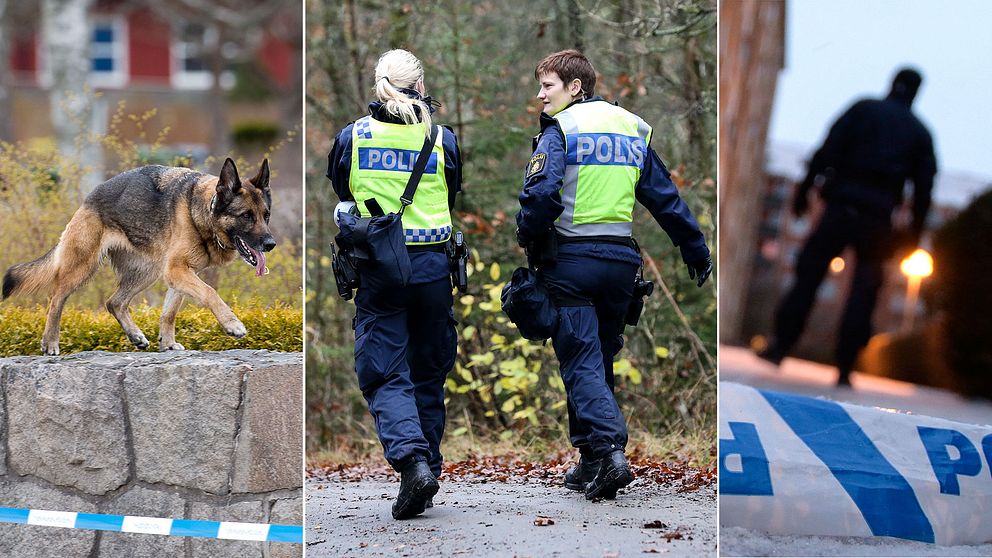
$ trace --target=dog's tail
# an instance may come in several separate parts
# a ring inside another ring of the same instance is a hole
[[[4,275],[2,286],[2,299],[5,300],[14,295],[31,294],[36,292],[46,285],[50,285],[56,274],[56,246],[43,256],[33,261],[14,265],[9,268]]]

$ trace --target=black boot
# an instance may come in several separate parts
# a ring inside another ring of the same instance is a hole
[[[786,356],[785,351],[774,342],[772,342],[764,349],[756,353],[756,356],[772,364],[777,367],[780,366],[782,361]]]
[[[428,503],[439,490],[439,484],[425,461],[414,461],[401,470],[401,485],[397,498],[392,507],[392,517],[398,520],[411,518],[424,512]]]
[[[845,369],[841,368],[838,375],[837,384],[835,384],[839,387],[851,387],[850,376],[850,369]]]
[[[571,467],[565,474],[564,479],[564,484],[566,488],[577,491],[585,491],[587,484],[595,478],[600,466],[600,461],[586,456],[580,456],[579,462]]]
[[[594,479],[588,484],[585,490],[585,497],[589,500],[597,498],[615,499],[618,490],[630,484],[634,478],[622,450],[615,450],[600,460],[600,468]]]

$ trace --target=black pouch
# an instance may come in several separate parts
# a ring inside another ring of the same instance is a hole
[[[336,241],[343,251],[349,248],[360,263],[363,270],[375,274],[378,283],[388,286],[407,286],[412,273],[412,267],[405,243],[404,233],[400,215],[395,212],[361,219],[351,215],[341,215],[339,228],[341,232],[336,236]]]
[[[523,337],[530,340],[539,341],[544,341],[551,337],[557,318],[557,310],[548,291],[539,280],[535,270],[519,266],[513,273],[511,279],[502,290],[501,295],[502,309],[507,316],[517,327]]]
[[[406,286],[409,282],[412,272],[412,266],[405,242],[405,237],[400,214],[389,213],[384,215],[371,218],[367,230],[366,238],[370,254],[370,267],[382,284],[389,286]]]
[[[400,198],[400,210],[396,213],[384,213],[379,203],[373,198],[365,201],[365,205],[371,217],[359,218],[349,214],[341,214],[339,227],[342,231],[337,237],[343,237],[354,246],[356,258],[364,261],[363,267],[373,274],[380,285],[387,287],[400,287],[408,285],[412,272],[412,266],[406,246],[402,215],[407,206],[411,205],[419,182],[424,172],[438,134],[438,127],[434,126],[424,142],[404,191]],[[344,250],[344,246],[339,242],[339,246]]]

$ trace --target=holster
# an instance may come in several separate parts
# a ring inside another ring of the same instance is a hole
[[[449,239],[445,246],[445,252],[448,258],[452,284],[461,293],[467,292],[467,269],[469,250],[464,240],[464,234],[460,231],[456,231]]]
[[[332,270],[334,275],[338,293],[344,300],[350,300],[353,296],[353,290],[359,286],[360,282],[357,266],[354,260],[354,256],[350,250],[336,250],[334,241],[331,243],[332,265]]]
[[[643,261],[635,277],[632,297],[627,310],[625,321],[626,325],[636,326],[643,311],[644,305],[644,298],[653,295],[654,286],[653,282],[644,280],[643,275]],[[639,251],[639,247],[634,240],[635,249]]]
[[[539,269],[552,266],[556,263],[558,250],[558,241],[554,229],[550,229],[538,238],[528,243],[525,247],[525,251],[529,266],[533,268]]]

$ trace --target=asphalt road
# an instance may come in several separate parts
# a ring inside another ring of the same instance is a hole
[[[661,554],[672,556],[716,556],[716,484],[686,492],[639,478],[612,501],[587,502],[582,494],[544,482],[487,482],[443,481],[433,507],[417,518],[398,522],[391,518],[390,507],[399,483],[380,480],[349,481],[308,479],[306,489],[306,552],[308,557],[456,556],[477,557],[583,557],[612,558]]]

